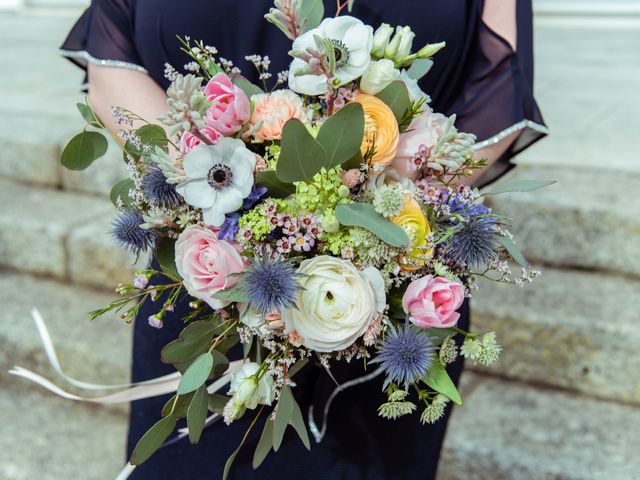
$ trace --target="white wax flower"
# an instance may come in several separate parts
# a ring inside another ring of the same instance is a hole
[[[226,213],[234,212],[242,206],[243,201],[250,193],[254,184],[253,171],[255,167],[256,157],[245,145],[241,140],[226,137],[221,139],[214,145],[206,145],[202,144],[193,149],[184,159],[184,169],[186,176],[176,188],[177,192],[184,197],[185,201],[190,205],[202,209],[204,222],[208,225],[218,227],[224,222]]]
[[[394,61],[387,59],[383,59],[372,62],[360,81],[360,90],[368,94],[375,95],[377,94],[399,77],[400,73],[394,66]]]

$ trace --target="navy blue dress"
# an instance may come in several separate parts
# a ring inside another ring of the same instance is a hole
[[[416,34],[414,47],[445,40],[448,46],[436,55],[433,69],[421,80],[421,88],[431,96],[434,111],[458,115],[457,127],[476,134],[481,145],[488,145],[517,130],[521,133],[501,158],[480,181],[486,184],[509,169],[509,158],[542,137],[546,130],[533,96],[531,0],[517,0],[517,52],[481,20],[483,0],[358,0],[352,14],[375,28],[382,22],[411,26]],[[290,42],[281,32],[262,18],[272,4],[270,0],[94,0],[73,28],[62,47],[62,53],[84,68],[88,61],[146,72],[163,88],[169,85],[163,74],[166,62],[179,70],[190,60],[180,51],[175,35],[189,35],[217,48],[221,56],[232,60],[251,79],[254,69],[243,57],[255,53],[271,57],[273,74],[288,67]],[[263,425],[260,421],[236,459],[230,479],[351,479],[434,479],[446,427],[446,418],[432,426],[420,426],[417,414],[389,422],[377,416],[376,407],[385,400],[377,380],[354,387],[339,395],[332,405],[326,437],[308,453],[295,434],[289,431],[279,452],[270,454],[257,472],[251,468],[251,458]],[[226,458],[237,447],[252,417],[251,412],[228,428],[218,423],[207,428],[196,447],[183,440],[170,443],[133,472],[132,479],[220,479]],[[173,315],[167,317],[161,331],[148,327],[146,318],[155,312],[154,305],[143,304],[134,328],[132,381],[141,381],[171,372],[173,367],[160,363],[160,348],[177,337],[182,325],[180,319],[188,308],[186,300],[179,303]],[[336,385],[318,365],[309,365],[295,378],[301,388],[294,389],[304,413],[312,403],[318,412]],[[147,429],[157,421],[166,397],[136,401],[132,404],[128,448],[128,454]],[[334,374],[340,382],[362,375],[361,361],[335,369]],[[460,322],[461,328],[468,328],[469,310],[465,302]],[[463,367],[460,360],[449,369],[456,382]],[[335,1],[324,0],[328,16],[335,12]]]

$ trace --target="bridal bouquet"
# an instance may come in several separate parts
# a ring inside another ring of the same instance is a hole
[[[248,56],[263,84],[254,85],[212,47],[185,37],[179,39],[192,61],[182,75],[168,65],[168,110],[160,125],[147,123],[133,112],[114,107],[130,177],[115,185],[110,196],[119,212],[112,234],[122,246],[137,254],[155,249],[156,267],[138,272],[130,283],[116,288],[121,298],[91,315],[95,317],[114,309],[128,322],[136,318],[142,299],[154,301],[158,311],[147,320],[152,327],[161,328],[178,302],[189,303],[181,336],[164,347],[161,358],[182,374],[175,394],[158,414],[159,420],[140,441],[129,462],[142,464],[174,431],[178,419],[186,417],[190,441],[197,442],[206,423],[220,415],[228,425],[244,415],[268,416],[253,461],[256,469],[271,450],[277,451],[289,425],[310,448],[306,423],[292,393],[297,374],[311,358],[330,371],[334,361],[359,362],[378,374],[383,400],[378,414],[390,420],[417,412],[416,422],[433,423],[443,415],[447,402],[462,403],[445,367],[459,356],[487,365],[497,360],[501,349],[493,333],[470,333],[457,328],[458,310],[474,289],[477,276],[521,285],[536,276],[516,248],[505,219],[483,204],[486,194],[540,188],[545,182],[520,181],[483,194],[465,183],[465,178],[487,164],[474,158],[475,136],[456,130],[455,119],[430,110],[428,96],[418,88],[418,79],[428,71],[432,58],[445,44],[434,44],[412,51],[412,29],[381,24],[376,30],[349,15],[323,19],[322,1],[279,0],[265,17],[292,40],[290,70],[271,75],[268,57]],[[87,104],[78,107],[91,128],[73,137],[62,154],[63,165],[82,170],[107,150],[102,123]],[[511,274],[509,259],[521,264],[522,272]],[[244,360],[230,362],[228,355],[237,344],[238,357]]]

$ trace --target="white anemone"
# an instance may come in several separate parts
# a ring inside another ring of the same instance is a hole
[[[350,16],[342,16],[335,18],[325,18],[319,26],[304,33],[294,41],[292,51],[295,57],[290,66],[289,73],[289,87],[298,93],[310,95],[318,95],[327,92],[327,75],[317,70],[307,61],[297,55],[304,56],[311,52],[322,52],[325,39],[332,46],[336,62],[332,77],[338,85],[343,85],[363,75],[371,62],[371,52],[373,41],[373,29],[358,19]]]
[[[175,187],[177,191],[189,205],[202,209],[204,222],[208,225],[218,227],[224,222],[226,213],[234,212],[241,207],[245,198],[249,196],[254,183],[253,173],[256,160],[254,154],[246,148],[241,140],[230,138],[221,138],[216,145],[206,145],[202,144],[193,149],[184,159],[184,170],[186,174],[186,179]]]

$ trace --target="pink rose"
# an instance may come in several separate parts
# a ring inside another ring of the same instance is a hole
[[[183,277],[183,283],[189,294],[204,301],[216,310],[225,306],[229,303],[211,298],[215,293],[233,286],[237,281],[231,274],[242,272],[245,267],[243,260],[234,245],[226,241],[219,240],[216,233],[211,229],[200,226],[190,226],[181,233],[175,245],[175,259],[178,272]]]
[[[283,127],[288,120],[294,118],[304,121],[306,117],[302,99],[291,90],[277,90],[267,94],[258,94],[251,97],[254,103],[254,109],[251,119],[251,127],[256,129],[253,135],[255,142],[262,142],[266,140],[274,140],[281,139]]]
[[[392,167],[403,175],[415,179],[419,171],[419,167],[414,160],[415,154],[418,153],[422,146],[429,148],[434,147],[446,127],[447,117],[428,109],[424,113],[413,119],[407,131],[400,136],[396,155],[391,164]]]
[[[244,92],[238,87],[233,84],[227,75],[223,73],[219,73],[209,80],[204,90],[208,101],[214,104],[208,108],[205,117],[205,121],[208,126],[224,136],[228,136],[238,132],[249,119],[250,115],[250,103],[248,98]]]
[[[410,283],[403,297],[403,310],[410,315],[409,320],[415,325],[422,328],[447,328],[455,325],[461,315],[456,310],[462,305],[464,298],[464,288],[462,284],[450,281],[445,278],[428,275]]]
[[[192,133],[185,131],[181,137],[179,145],[180,151],[183,155],[187,155],[192,149],[201,144],[201,140]],[[209,127],[207,126],[199,131],[208,139],[214,144],[216,143],[219,138],[221,138],[221,134]]]

